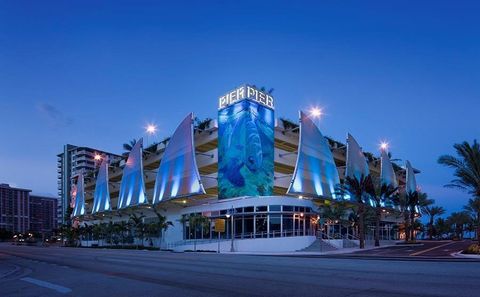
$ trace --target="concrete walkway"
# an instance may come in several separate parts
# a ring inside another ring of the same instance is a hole
[[[389,247],[396,246],[394,243],[389,245],[385,245],[378,247],[371,246],[361,249],[357,247],[351,248],[344,248],[336,250],[323,252],[308,252],[304,251],[286,252],[226,252],[223,254],[256,255],[275,255],[280,256],[301,255],[305,256],[306,255],[332,255],[349,254],[361,251],[365,251],[372,250]]]

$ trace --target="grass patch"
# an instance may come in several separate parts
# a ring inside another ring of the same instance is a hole
[[[463,254],[473,254],[480,255],[480,245],[478,244],[473,244],[471,245],[463,251]]]

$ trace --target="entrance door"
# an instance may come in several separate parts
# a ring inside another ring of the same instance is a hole
[[[294,236],[303,236],[305,232],[305,228],[304,217],[303,217],[299,215],[294,215]]]

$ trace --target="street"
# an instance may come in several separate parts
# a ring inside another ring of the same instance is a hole
[[[474,242],[470,240],[454,241],[447,240],[441,241],[429,241],[426,240],[418,242],[418,245],[400,245],[376,249],[354,252],[351,256],[361,256],[384,257],[405,257],[424,258],[447,259],[453,258],[451,254],[454,253],[459,252],[465,249]]]
[[[477,297],[480,290],[480,262],[466,259],[440,259],[436,261],[418,258],[414,261],[369,259],[365,257],[357,258],[264,256],[198,253],[178,253],[151,251],[92,249],[52,247],[44,248],[0,244],[0,296],[177,296],[380,296],[448,296]]]

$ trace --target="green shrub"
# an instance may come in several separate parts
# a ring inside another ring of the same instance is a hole
[[[480,254],[480,245],[476,244],[473,244],[468,247],[468,248],[463,251],[464,254]]]

